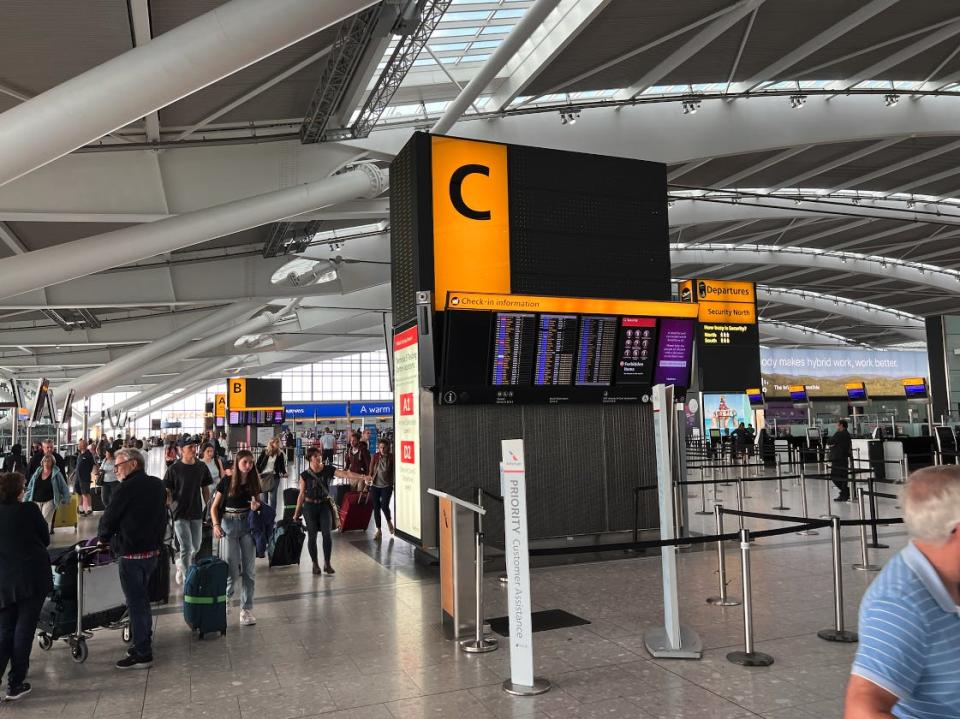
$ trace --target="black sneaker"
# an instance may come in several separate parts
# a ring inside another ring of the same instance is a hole
[[[25,682],[16,687],[10,687],[7,692],[4,698],[4,701],[9,702],[17,701],[31,693],[32,689],[31,683]]]
[[[119,661],[115,665],[117,669],[125,670],[130,669],[147,669],[151,667],[153,660],[152,655],[148,656],[141,656],[133,654]]]
[[[840,495],[833,500],[836,502],[846,502],[850,500],[850,499],[849,495]]]

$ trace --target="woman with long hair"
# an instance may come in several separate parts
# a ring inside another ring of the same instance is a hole
[[[70,489],[52,455],[43,455],[38,468],[30,479],[25,491],[25,500],[36,503],[51,533],[53,532],[53,521],[56,510],[60,505],[69,503],[71,499]]]
[[[236,456],[235,467],[228,476],[223,477],[218,486],[211,507],[210,513],[215,537],[220,541],[220,555],[229,565],[227,588],[228,601],[233,595],[238,576],[242,579],[240,625],[249,626],[257,623],[252,613],[254,600],[256,547],[249,526],[249,512],[259,510],[261,489],[253,455],[249,450],[240,450]]]
[[[286,474],[285,460],[280,448],[280,437],[274,437],[269,440],[266,448],[262,451],[257,461],[257,470],[260,476],[263,490],[262,501],[276,509],[279,489],[283,478]]]
[[[390,443],[385,439],[380,439],[378,443],[378,450],[372,459],[370,473],[367,483],[369,484],[374,505],[374,517],[376,528],[375,540],[381,539],[381,512],[386,520],[391,536],[396,532],[392,520],[390,505],[394,487],[394,459],[390,449]]]

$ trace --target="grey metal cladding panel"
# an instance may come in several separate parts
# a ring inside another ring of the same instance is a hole
[[[391,239],[391,267],[393,319],[395,326],[414,320],[416,316],[416,306],[415,302],[417,277],[416,257],[417,231],[417,191],[415,146],[409,143],[396,157],[390,165],[391,200],[390,205]]]
[[[637,405],[616,405],[608,408],[604,415],[604,432],[607,491],[610,498],[609,516],[611,530],[633,529],[634,519],[633,489],[638,486],[657,486],[656,461],[653,440],[653,423],[652,404]],[[647,491],[640,495],[639,525],[641,529],[659,526],[657,491]]]
[[[603,448],[591,429],[602,427],[603,407],[584,405],[574,406],[526,405],[523,410],[528,491],[528,514],[531,537],[545,537],[602,532],[607,530],[605,504]]]

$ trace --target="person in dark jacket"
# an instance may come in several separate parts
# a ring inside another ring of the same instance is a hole
[[[0,473],[0,677],[10,664],[5,702],[19,700],[31,692],[31,685],[26,681],[30,656],[39,616],[45,597],[52,589],[52,576],[47,549],[49,542],[49,528],[36,504],[20,502],[25,490],[25,478],[19,473]]]
[[[837,430],[831,439],[830,451],[831,473],[834,483],[839,490],[839,494],[835,501],[841,502],[850,500],[849,473],[850,461],[852,454],[852,438],[847,430],[848,424],[845,420],[840,420],[837,424]]]
[[[40,465],[43,456],[49,454],[53,456],[57,466],[65,478],[69,474],[66,468],[66,464],[63,457],[58,453],[54,451],[53,444],[51,440],[42,440],[40,448],[33,453],[28,466],[27,477],[32,477]]]
[[[3,468],[3,472],[17,472],[26,475],[27,468],[23,453],[22,445],[18,443],[13,445],[8,456],[4,459]]]
[[[129,613],[133,644],[131,653],[116,663],[117,669],[143,669],[152,666],[152,618],[148,588],[150,578],[156,567],[167,524],[166,492],[160,480],[145,473],[145,460],[143,454],[135,449],[124,448],[115,453],[115,472],[120,483],[101,519],[97,536],[101,542],[110,544],[115,554],[119,556],[119,575]]]
[[[74,490],[79,496],[80,501],[79,514],[85,516],[93,515],[91,493],[92,474],[96,465],[95,459],[85,439],[79,439],[77,446],[76,480]]]
[[[278,503],[278,494],[282,480],[286,475],[285,459],[281,451],[279,438],[275,437],[270,439],[267,446],[261,453],[256,463],[256,467],[260,477],[262,493],[261,502],[268,504],[276,510]]]

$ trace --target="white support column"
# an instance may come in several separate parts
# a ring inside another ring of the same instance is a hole
[[[531,6],[509,34],[464,89],[447,108],[431,129],[432,134],[445,134],[461,117],[466,110],[486,88],[489,83],[514,55],[517,51],[556,6],[560,0],[536,0],[535,4]]]
[[[387,188],[386,174],[373,165],[360,165],[354,170],[315,182],[232,202],[150,223],[125,228],[43,249],[0,261],[0,273],[5,278],[0,287],[0,299],[81,277],[106,269],[125,265],[230,234],[280,220],[348,200],[375,197]]]
[[[614,99],[620,101],[629,100],[641,94],[648,88],[654,85],[665,76],[695,55],[758,8],[765,0],[741,0],[728,12],[715,20],[663,60],[648,71],[635,83],[629,87],[619,91],[614,95]]]
[[[233,0],[11,109],[0,115],[0,135],[4,140],[4,151],[0,156],[0,186],[117,129],[147,115],[299,41],[373,4],[375,0]]]

